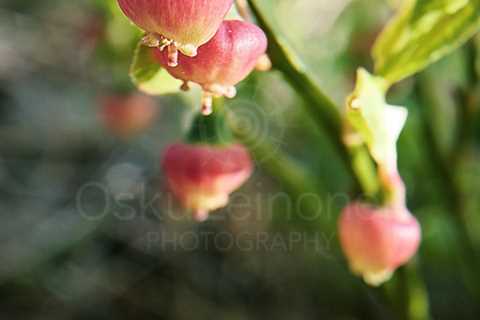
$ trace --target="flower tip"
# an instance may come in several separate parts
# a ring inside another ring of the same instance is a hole
[[[269,54],[263,54],[257,61],[255,68],[257,71],[264,72],[270,71],[272,68],[273,67],[272,62],[268,55]]]
[[[213,112],[213,111],[212,107],[206,104],[203,104],[201,110],[201,114],[204,116],[208,116],[212,114]]]
[[[190,86],[188,81],[183,81],[183,82],[180,88],[182,91],[186,92],[190,90]]]
[[[184,44],[186,45],[182,45],[179,49],[183,54],[189,57],[193,57],[197,56],[198,52],[198,47],[192,44]]]
[[[231,99],[233,98],[237,95],[237,91],[235,87],[236,86],[227,86],[224,91],[225,98],[226,97]]]
[[[381,270],[383,271],[375,272],[368,272],[363,274],[362,276],[364,281],[369,285],[375,287],[377,287],[390,280],[394,273],[390,270]]]
[[[205,222],[209,217],[209,212],[208,210],[204,210],[198,209],[193,211],[193,219],[198,222]]]
[[[204,92],[203,94],[201,106],[201,111],[202,115],[207,116],[211,115],[213,112],[213,99],[212,95]]]

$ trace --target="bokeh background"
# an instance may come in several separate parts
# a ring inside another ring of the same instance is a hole
[[[154,98],[157,113],[151,126],[129,138],[113,134],[101,119],[103,97],[136,92],[127,72],[140,32],[123,17],[113,0],[68,1],[58,0],[1,0],[0,5],[0,319],[307,319],[403,319],[405,284],[402,279],[411,267],[418,269],[418,279],[427,290],[432,319],[478,319],[480,315],[480,285],[473,264],[480,247],[480,188],[479,40],[475,40],[419,75],[395,87],[389,102],[409,107],[410,117],[399,144],[400,169],[408,187],[409,207],[421,222],[424,231],[422,247],[412,266],[400,270],[390,284],[372,290],[350,273],[338,246],[335,224],[340,208],[350,200],[351,183],[327,137],[316,127],[302,107],[302,102],[278,72],[254,74],[239,86],[239,97],[227,103],[233,120],[248,137],[242,136],[254,150],[256,169],[253,178],[231,198],[231,205],[215,214],[209,221],[198,225],[175,202],[165,188],[159,160],[166,145],[181,140],[198,102],[198,91]],[[323,88],[340,105],[352,88],[357,67],[371,68],[370,47],[392,12],[392,3],[381,0],[264,0],[275,4],[268,13],[277,29],[300,54]],[[474,246],[465,251],[465,238]]]

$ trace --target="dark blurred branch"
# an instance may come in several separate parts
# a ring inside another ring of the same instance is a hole
[[[479,75],[476,67],[479,51],[473,40],[466,45],[464,50],[463,50],[465,58],[465,71],[467,82],[465,88],[460,88],[457,96],[458,106],[458,113],[457,131],[453,148],[450,158],[450,162],[456,167],[461,160],[461,159],[468,151],[474,139],[475,122],[479,116],[480,104],[480,96],[478,92],[480,83]]]
[[[386,296],[390,297],[391,303],[395,308],[397,317],[400,319],[411,320],[426,320],[430,319],[429,311],[430,307],[429,303],[429,299],[426,286],[418,271],[418,258],[407,265],[400,268],[396,271],[394,279],[389,283],[384,286]]]
[[[238,128],[234,128],[234,132],[238,139],[248,146],[254,156],[258,160],[257,164],[271,176],[278,181],[296,201],[304,195],[313,194],[321,196],[314,199],[305,197],[302,202],[302,206],[301,210],[310,217],[318,217],[318,211],[326,209],[330,210],[326,200],[325,191],[321,187],[313,178],[315,175],[309,172],[287,155],[267,141],[259,141],[249,136],[248,132],[243,131]],[[322,212],[321,218],[331,218],[329,219],[316,219],[322,226],[322,231],[335,233],[334,225],[331,222],[332,212]],[[318,225],[312,225],[310,222],[310,227],[318,228]],[[321,198],[322,203],[317,202]]]
[[[423,125],[423,132],[425,140],[425,149],[427,152],[428,162],[441,181],[438,185],[443,195],[442,198],[452,220],[458,239],[459,245],[461,250],[460,257],[461,268],[465,284],[478,303],[480,303],[480,275],[478,272],[480,269],[479,257],[468,229],[468,222],[465,217],[465,209],[463,204],[462,193],[455,176],[459,165],[458,161],[460,154],[451,157],[457,161],[451,161],[448,155],[443,154],[440,150],[439,142],[432,125],[431,116],[435,111],[438,104],[434,82],[426,73],[418,75],[416,87],[417,95],[421,103],[420,113]],[[457,148],[452,149],[454,153],[462,151]],[[463,132],[461,136],[463,140],[468,138],[463,136]],[[457,145],[465,142],[456,141]],[[464,123],[459,123],[460,128]],[[461,148],[463,152],[464,146]]]
[[[429,158],[429,163],[433,170],[441,181],[441,186],[445,195],[444,200],[448,203],[449,209],[456,213],[461,214],[463,211],[461,207],[460,194],[458,187],[455,180],[452,164],[447,161],[447,158],[441,150],[438,138],[435,133],[433,122],[433,115],[436,111],[438,104],[436,93],[437,89],[429,77],[426,73],[422,73],[417,77],[416,90],[416,94],[419,99],[421,107],[419,109],[422,122],[422,126],[425,142],[425,149]]]

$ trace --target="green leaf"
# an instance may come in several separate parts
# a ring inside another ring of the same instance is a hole
[[[130,77],[139,90],[152,95],[159,95],[179,92],[182,84],[182,81],[176,79],[169,75],[167,71],[160,66],[155,60],[152,53],[154,49],[144,46],[139,43],[135,51],[133,61],[130,70]]]
[[[480,29],[480,0],[405,0],[403,6],[381,34],[374,47],[373,52],[377,74],[383,76],[391,85],[423,69],[432,63],[440,59],[463,44]]]
[[[373,76],[363,69],[359,69],[357,76],[357,83],[354,91],[347,101],[347,118],[348,122],[361,139],[367,146],[372,156],[378,165],[388,168],[396,168],[397,158],[396,144],[399,136],[405,124],[408,113],[405,108],[387,104],[385,96],[386,82],[381,78]]]

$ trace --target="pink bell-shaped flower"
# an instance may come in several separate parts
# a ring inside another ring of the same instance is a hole
[[[368,284],[376,286],[388,280],[396,269],[410,260],[416,252],[420,243],[421,233],[420,226],[415,217],[410,214],[405,208],[395,207],[375,208],[363,203],[354,203],[349,205],[344,209],[340,218],[339,233],[341,245],[350,265],[351,270],[355,273],[362,276]]]
[[[179,55],[179,66],[175,68],[170,67],[168,53],[157,51],[155,55],[162,66],[164,66],[172,76],[185,82],[193,82],[199,84],[205,93],[202,105],[204,113],[208,115],[211,111],[212,96],[224,96],[232,98],[236,95],[235,85],[247,77],[255,67],[259,59],[265,54],[267,47],[267,38],[263,31],[255,25],[244,21],[231,20],[223,22],[218,31],[212,39],[198,50],[198,55],[192,58],[184,55]]]
[[[132,95],[115,95],[103,97],[100,99],[101,109],[99,113],[99,116],[104,125],[109,131],[118,136],[125,138],[140,132],[150,126],[154,119],[157,113],[157,109],[154,100],[147,96],[139,94],[134,94]]]
[[[227,206],[230,194],[241,186],[251,176],[253,168],[252,161],[248,152],[243,146],[234,144],[230,145],[184,144],[174,144],[167,149],[164,155],[162,167],[167,179],[168,185],[173,194],[177,197],[184,207],[193,211],[195,220],[203,221],[208,218],[209,212]]]
[[[119,6],[127,17],[147,33],[143,40],[145,45],[162,49],[167,48],[169,59],[169,65],[173,67],[177,65],[178,50],[184,54],[192,57],[196,55],[198,48],[209,41],[215,34],[232,5],[234,0],[118,0]]]

